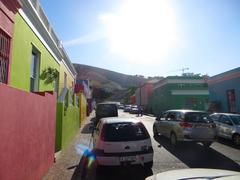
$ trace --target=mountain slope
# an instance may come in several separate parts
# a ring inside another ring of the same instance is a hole
[[[143,76],[136,76],[128,75],[108,70],[91,66],[79,64],[74,64],[74,66],[78,74],[76,79],[89,79],[91,87],[92,87],[93,91],[93,95],[97,102],[104,101],[102,100],[120,101],[129,96],[129,88],[138,87],[141,83],[146,82],[147,78],[146,80]]]
[[[76,79],[89,79],[93,87],[102,88],[110,90],[122,90],[126,89],[130,87],[136,87],[140,85],[140,83],[142,83],[146,81],[146,79],[142,76],[133,76],[120,73],[100,68],[79,64],[74,64],[74,66],[78,74]]]

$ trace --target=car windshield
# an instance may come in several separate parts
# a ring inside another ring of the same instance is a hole
[[[240,125],[240,116],[235,115],[233,116],[234,115],[230,116],[235,125]]]
[[[195,123],[213,123],[213,121],[209,115],[210,114],[205,113],[195,112],[188,112],[190,113],[186,113],[185,116],[185,121]]]
[[[105,140],[108,141],[112,142],[123,141],[130,141],[143,140],[149,138],[149,135],[147,131],[144,126],[140,123],[137,123],[126,122],[122,123],[116,123],[108,124],[106,125]]]

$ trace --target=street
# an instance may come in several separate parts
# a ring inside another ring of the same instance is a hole
[[[147,177],[155,174],[169,170],[179,169],[186,168],[210,168],[231,170],[240,171],[240,148],[233,145],[232,142],[226,140],[220,139],[212,144],[210,148],[205,148],[200,144],[188,144],[184,143],[177,147],[177,149],[171,146],[168,139],[160,136],[154,139],[153,136],[152,127],[155,117],[147,116],[138,117],[133,114],[125,113],[120,109],[119,114],[120,117],[130,117],[139,119],[143,122],[147,129],[151,137],[153,147],[154,151],[154,162],[152,170],[150,169],[145,169],[141,166],[127,167],[114,167],[102,168],[96,171],[95,164],[94,160],[90,162],[86,160],[86,156],[87,151],[82,151],[83,154],[80,160],[79,164],[71,168],[75,170],[74,171],[71,179],[74,180],[78,179],[97,180],[115,180],[119,179],[123,180],[132,180],[134,179],[139,180],[143,180]],[[78,142],[82,142],[83,146],[87,146],[91,144],[90,138],[91,134],[91,130],[88,128],[92,126],[88,124],[82,129],[81,133],[85,135],[78,137],[82,138]],[[86,139],[86,134],[88,136]]]

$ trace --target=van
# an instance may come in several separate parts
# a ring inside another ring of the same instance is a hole
[[[101,118],[110,117],[118,117],[118,109],[116,104],[114,103],[98,103],[96,107],[96,119],[94,123],[95,127]]]

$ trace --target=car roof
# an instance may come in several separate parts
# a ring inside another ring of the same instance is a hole
[[[183,112],[181,113],[193,112],[206,113],[208,113],[206,111],[202,111],[187,109],[176,109],[172,110],[169,110],[165,112]]]
[[[101,104],[105,105],[103,104],[109,104],[118,105],[116,103],[110,102],[103,102],[101,103],[96,104],[99,105],[103,105]]]
[[[211,115],[224,115],[231,116],[229,115],[234,116],[240,116],[240,114],[226,113],[214,113]]]
[[[108,117],[106,118],[101,118],[102,123],[106,124],[121,123],[127,122],[138,123],[142,121],[133,118],[119,117]]]

